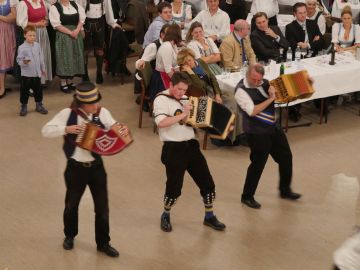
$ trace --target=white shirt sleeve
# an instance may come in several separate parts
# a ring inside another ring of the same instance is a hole
[[[28,22],[28,9],[26,3],[23,1],[21,1],[16,7],[16,21],[17,25],[24,29],[27,26]]]
[[[318,19],[318,25],[321,33],[324,34],[326,31],[326,20],[324,16],[323,15],[319,15],[321,16]]]
[[[222,17],[219,23],[221,25],[217,35],[218,37],[218,39],[223,39],[228,35],[230,34],[230,18],[228,14],[226,12],[222,11]]]
[[[339,28],[340,26],[341,28],[340,23],[335,23],[334,25],[333,23],[332,30],[332,41],[330,42],[338,44],[339,42]]]
[[[360,43],[360,26],[357,24],[355,24],[355,43]]]
[[[65,130],[66,124],[71,112],[71,108],[66,108],[61,111],[57,114],[46,124],[44,126],[41,131],[43,136],[48,138],[52,138],[65,135],[66,134]]]
[[[147,46],[146,47],[142,56],[141,59],[145,61],[151,61],[155,59],[156,58],[157,48],[155,43],[151,43]]]
[[[186,6],[185,15],[186,13],[185,20],[188,21],[192,20],[192,14],[191,5],[187,4]]]
[[[158,125],[161,121],[167,117],[168,117],[168,105],[167,98],[163,96],[158,96],[154,101],[154,105],[153,112],[155,123]]]
[[[254,104],[252,100],[248,94],[241,88],[238,88],[235,95],[235,99],[237,103],[243,111],[244,111],[250,116],[251,116],[254,110]]]
[[[107,24],[113,27],[117,22],[115,18],[114,17],[111,1],[112,0],[104,0],[104,4],[105,16]]]
[[[50,9],[49,15],[49,19],[51,24],[53,27],[54,28],[55,28],[61,25],[60,16],[60,15],[57,9],[53,4]]]
[[[209,38],[207,39],[208,45],[212,48],[210,49],[214,52],[213,53],[217,54],[220,53],[219,49],[215,43],[211,38]]]
[[[158,58],[159,56],[160,63],[159,68],[167,73],[169,73],[171,72],[173,68],[174,50],[170,42],[164,42],[159,49],[157,56]],[[162,63],[162,67],[161,65]]]
[[[18,5],[19,1],[17,0],[10,0],[10,7],[13,8],[11,7],[16,7]]]
[[[109,110],[105,108],[102,107],[100,112],[99,117],[101,121],[104,125],[107,130],[111,128],[111,126],[118,122],[112,117],[112,116]]]
[[[187,44],[187,48],[191,49],[195,54],[195,59],[198,59],[202,57],[199,47],[196,41],[191,41]]]
[[[77,4],[78,7],[79,19],[82,24],[84,24],[86,19],[86,15],[85,11],[83,7]]]

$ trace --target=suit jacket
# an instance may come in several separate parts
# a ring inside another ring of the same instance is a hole
[[[222,63],[225,68],[230,67],[230,68],[234,66],[242,66],[242,50],[240,42],[237,39],[234,35],[234,33],[231,33],[223,40],[219,49],[220,49],[222,59]],[[256,61],[256,57],[251,45],[249,37],[245,37],[244,40],[244,45],[246,57],[249,64],[254,64]]]
[[[316,55],[318,51],[323,49],[324,44],[324,40],[323,36],[320,31],[316,21],[306,19],[306,27],[308,35],[309,43],[313,52],[313,56]],[[286,38],[289,42],[294,54],[298,42],[304,42],[305,40],[305,33],[300,24],[295,20],[287,25],[286,24],[286,29],[285,36]],[[319,37],[320,35],[320,39],[316,41],[313,41],[314,37],[318,35]]]
[[[251,42],[252,47],[259,61],[263,61],[267,62],[270,59],[277,61],[281,60],[280,57],[280,47],[284,48],[284,52],[286,52],[289,46],[289,42],[286,40],[278,26],[269,26],[280,38],[279,43],[273,38],[265,34],[265,32],[261,31],[257,28],[252,32],[250,36]]]

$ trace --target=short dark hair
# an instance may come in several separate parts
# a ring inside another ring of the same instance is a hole
[[[170,3],[166,1],[159,3],[157,7],[159,15],[161,12],[162,14],[162,12],[164,8],[168,8],[172,9],[172,7]]]
[[[177,85],[177,84],[182,82],[183,83],[187,85],[191,84],[190,83],[189,79],[189,75],[185,72],[181,72],[177,71],[179,72],[175,72],[171,78],[171,82],[173,86]]]
[[[264,12],[258,12],[253,16],[255,22],[256,20],[256,19],[264,16],[267,20],[268,18],[268,17],[266,13]]]
[[[25,27],[23,31],[24,35],[28,32],[32,31],[30,32],[36,32],[36,30],[34,26],[29,26],[29,25]]]
[[[181,29],[179,25],[177,24],[171,24],[167,29],[165,36],[163,40],[163,42],[169,41],[173,41],[177,44],[175,45],[180,45],[181,41],[182,43]]]
[[[296,13],[298,9],[298,8],[303,7],[304,7],[306,8],[306,4],[301,2],[298,2],[294,4],[293,9],[293,13]]]

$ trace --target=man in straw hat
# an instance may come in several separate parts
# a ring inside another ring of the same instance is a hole
[[[88,184],[95,204],[95,233],[97,250],[111,257],[119,257],[118,251],[110,245],[109,226],[109,213],[107,183],[107,178],[102,159],[100,155],[78,147],[75,143],[77,136],[83,129],[85,123],[91,122],[105,129],[109,129],[114,125],[119,125],[113,118],[108,110],[99,106],[101,95],[95,85],[90,82],[84,82],[76,85],[76,91],[73,102],[69,108],[64,109],[57,114],[43,127],[42,132],[43,136],[51,138],[53,137],[64,136],[64,142],[63,149],[67,159],[67,165],[64,173],[66,188],[65,207],[63,216],[64,222],[64,230],[65,238],[63,244],[63,248],[67,250],[73,249],[74,243],[74,239],[78,232],[78,209],[81,198]],[[128,128],[123,125],[119,132],[124,136],[128,134]]]

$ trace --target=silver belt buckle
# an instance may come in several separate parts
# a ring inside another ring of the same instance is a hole
[[[88,168],[92,166],[92,163],[91,165],[92,162],[83,162],[82,165],[83,167],[87,167]]]

